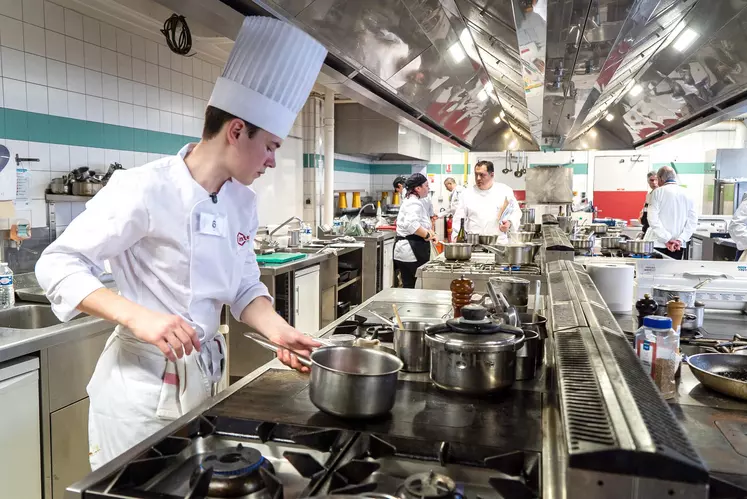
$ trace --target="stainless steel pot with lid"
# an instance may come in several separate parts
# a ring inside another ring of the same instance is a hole
[[[502,390],[511,386],[515,378],[516,353],[524,341],[524,335],[521,329],[503,325],[498,332],[484,334],[472,333],[462,333],[447,331],[442,326],[426,329],[426,341],[431,353],[430,377],[434,384],[443,390],[475,394],[483,394]]]

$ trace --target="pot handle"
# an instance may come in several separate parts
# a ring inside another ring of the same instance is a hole
[[[262,335],[256,333],[248,332],[244,334],[244,336],[254,341],[263,347],[277,354],[280,349],[286,349],[298,357],[300,363],[304,366],[310,368],[312,367],[312,363],[309,358],[292,350],[280,346],[270,341]]]
[[[439,324],[427,327],[425,330],[425,334],[434,334],[451,332],[452,328],[447,323]]]

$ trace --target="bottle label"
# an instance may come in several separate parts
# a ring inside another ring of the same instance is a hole
[[[13,276],[0,276],[0,286],[9,286],[13,285]]]
[[[647,340],[638,342],[636,352],[645,371],[652,376],[654,375],[656,354],[657,347],[656,342],[652,342]]]

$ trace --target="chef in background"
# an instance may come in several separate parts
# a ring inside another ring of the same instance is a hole
[[[432,229],[432,222],[422,200],[428,197],[429,187],[427,178],[422,173],[415,173],[408,178],[405,185],[406,191],[405,199],[402,203],[397,219],[396,240],[394,250],[394,268],[400,272],[403,288],[414,288],[416,281],[416,270],[430,260],[430,241],[435,241],[436,236]]]
[[[743,251],[747,248],[747,197],[744,197],[742,201],[739,205],[728,227],[728,231],[732,239],[736,242],[737,250],[736,261],[747,261],[747,252]]]
[[[648,216],[648,207],[650,203],[651,197],[654,191],[658,186],[658,177],[656,172],[651,171],[647,175],[647,181],[649,186],[651,190],[646,194],[645,203],[643,208],[640,214],[639,219],[642,225],[642,232],[645,234],[649,227]]]
[[[243,22],[221,77],[217,80],[207,107],[201,141],[186,145],[176,154],[137,168],[117,172],[60,237],[45,249],[36,266],[36,275],[57,316],[64,322],[83,312],[118,324],[100,356],[87,389],[90,399],[89,422],[89,459],[95,470],[199,405],[217,391],[217,384],[225,374],[225,340],[219,330],[221,309],[228,304],[234,317],[283,347],[277,357],[292,368],[305,370],[288,349],[307,354],[319,343],[290,326],[274,309],[273,300],[261,280],[253,245],[258,225],[256,194],[248,186],[275,165],[275,152],[287,136],[316,79],[326,54],[324,47],[300,29],[269,17],[246,17]],[[111,292],[99,280],[105,261],[109,261],[119,293]]]
[[[664,166],[658,170],[658,187],[653,191],[648,209],[648,216],[649,228],[646,233],[645,239],[654,241],[654,247],[662,253],[676,260],[683,260],[686,246],[697,226],[697,214],[693,200],[684,188],[677,183],[676,173],[672,167]]]
[[[465,218],[465,232],[469,234],[490,235],[498,235],[498,244],[506,244],[508,240],[507,232],[511,229],[518,230],[521,222],[521,210],[512,190],[509,186],[494,181],[494,164],[489,161],[479,161],[475,167],[475,185],[470,188],[465,188],[458,203],[453,217],[452,234],[452,241],[455,241],[461,226],[461,219]],[[507,207],[502,219],[499,224],[500,212],[507,201]]]
[[[458,203],[463,191],[462,187],[458,185],[453,177],[449,177],[444,181],[444,185],[449,193],[449,207],[447,211],[447,216],[453,216],[456,210]]]

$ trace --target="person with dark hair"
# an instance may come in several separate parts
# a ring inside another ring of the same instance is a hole
[[[697,226],[697,213],[692,198],[682,186],[678,185],[676,173],[671,166],[663,166],[658,171],[658,188],[653,192],[648,210],[648,220],[650,225],[643,239],[654,241],[654,246],[659,252],[676,260],[682,260],[685,255],[685,248]]]
[[[453,216],[455,212],[459,202],[463,189],[458,185],[453,177],[449,177],[444,181],[444,185],[449,193],[449,207],[447,211],[447,216]]]
[[[36,265],[36,275],[59,319],[66,322],[82,312],[117,324],[100,357],[87,389],[90,399],[89,422],[89,456],[92,469],[96,469],[191,410],[215,393],[225,376],[225,340],[219,329],[222,307],[228,304],[234,317],[283,347],[277,357],[288,366],[305,371],[291,350],[308,355],[319,343],[289,325],[275,310],[268,290],[262,282],[252,244],[259,225],[256,194],[248,186],[275,165],[275,153],[287,135],[311,90],[326,55],[324,47],[300,29],[269,17],[245,17],[221,77],[217,80],[206,111],[202,139],[196,144],[186,144],[177,154],[134,169],[118,171],[57,240],[47,247]],[[104,288],[98,278],[108,260],[119,293]]]
[[[651,197],[653,193],[658,187],[658,177],[656,172],[652,171],[647,173],[647,181],[649,186],[651,190],[646,194],[645,203],[640,215],[639,219],[642,225],[642,232],[645,234],[649,227],[648,216],[648,208],[651,201]]]
[[[521,222],[521,211],[512,189],[504,184],[494,182],[494,167],[491,161],[479,161],[475,166],[475,186],[464,190],[455,212],[452,227],[452,240],[456,239],[461,227],[461,220],[465,219],[465,232],[470,234],[489,235],[498,235],[498,242],[504,244],[508,242],[507,232],[511,229],[518,230]]]
[[[427,178],[422,173],[415,173],[408,178],[405,184],[406,194],[405,198],[401,205],[397,219],[396,240],[394,250],[394,264],[395,270],[400,272],[403,288],[414,288],[416,283],[416,272],[418,268],[430,260],[430,241],[437,238],[433,231],[430,217],[421,199],[428,197],[429,187]]]
[[[405,182],[406,184],[407,177],[403,176],[404,175],[399,175],[394,179],[393,183],[393,187],[396,193],[397,192],[401,196],[405,187]]]

